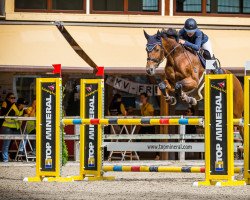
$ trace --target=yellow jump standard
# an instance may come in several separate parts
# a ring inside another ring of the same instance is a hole
[[[206,75],[205,78],[205,146],[205,181],[201,182],[196,182],[192,185],[197,186],[207,186],[211,185],[220,186],[237,186],[246,185],[246,182],[242,180],[242,181],[235,180],[234,173],[234,150],[233,146],[234,142],[233,131],[233,74],[224,74],[222,75]]]
[[[60,182],[73,181],[73,179],[68,177],[61,177],[61,172],[62,138],[61,139],[62,131],[61,126],[62,114],[61,102],[62,92],[61,85],[62,87],[61,78],[36,78],[36,101],[37,103],[36,116],[36,176],[24,178],[24,181],[34,182],[45,181],[58,181]]]

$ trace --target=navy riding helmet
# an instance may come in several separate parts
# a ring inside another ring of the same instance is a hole
[[[186,32],[195,32],[197,29],[197,22],[192,18],[190,18],[186,20],[185,23],[184,28]]]

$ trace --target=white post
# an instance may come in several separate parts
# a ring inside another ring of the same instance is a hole
[[[165,16],[165,0],[161,0],[161,16]]]
[[[247,71],[250,71],[250,61],[246,61],[245,66],[245,77],[247,75]]]
[[[173,0],[170,0],[169,3],[170,4],[169,7],[169,16],[173,16],[173,11],[174,7]]]
[[[87,15],[90,14],[90,0],[86,0],[86,13]]]

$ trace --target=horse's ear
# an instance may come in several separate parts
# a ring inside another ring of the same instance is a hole
[[[161,37],[161,33],[158,29],[157,33],[157,37]]]
[[[143,30],[144,31],[144,35],[147,40],[149,37],[149,35],[145,32],[147,31]]]

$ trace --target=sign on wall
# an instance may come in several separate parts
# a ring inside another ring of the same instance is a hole
[[[143,84],[134,82],[118,77],[108,77],[105,83],[113,87],[118,90],[126,92],[132,94],[139,95],[142,93],[147,93],[149,97],[150,96],[157,96],[158,87],[157,85],[149,84]]]

